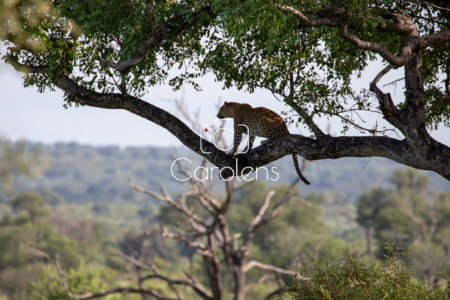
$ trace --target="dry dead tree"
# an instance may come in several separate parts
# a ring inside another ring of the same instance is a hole
[[[184,215],[188,219],[190,226],[189,230],[181,230],[177,227],[171,230],[161,225],[161,235],[166,238],[178,240],[193,248],[197,249],[197,253],[201,256],[206,265],[207,275],[210,285],[208,289],[200,285],[193,275],[185,272],[191,288],[203,299],[223,299],[223,285],[222,270],[224,266],[233,275],[234,287],[234,300],[243,300],[247,292],[253,287],[270,279],[276,279],[283,289],[285,284],[279,275],[284,274],[292,275],[296,273],[276,266],[249,259],[250,246],[258,229],[265,225],[276,217],[284,204],[293,198],[292,193],[299,180],[298,178],[294,181],[274,206],[269,210],[271,198],[274,194],[273,190],[266,195],[262,205],[254,218],[250,222],[245,232],[231,233],[227,222],[226,215],[231,201],[239,187],[235,187],[235,180],[225,182],[226,188],[226,197],[222,202],[212,191],[210,186],[204,181],[197,181],[182,166],[178,165],[180,172],[190,178],[191,189],[181,194],[175,199],[162,188],[160,193],[145,189],[130,182],[130,186],[135,190],[149,195],[156,199],[169,204]],[[185,200],[189,197],[197,200],[208,213],[208,216],[203,218],[196,214],[187,205]],[[270,272],[263,275],[253,283],[246,283],[246,273],[253,268],[257,268]],[[152,270],[155,275],[150,275],[144,278],[153,278],[160,275],[159,271]],[[308,163],[304,162],[303,169]],[[302,278],[297,276],[300,281]]]
[[[222,202],[212,191],[210,186],[204,181],[190,180],[191,188],[175,198],[171,196],[162,187],[159,193],[137,186],[130,181],[130,186],[135,190],[149,195],[156,199],[169,204],[175,209],[182,213],[188,219],[190,226],[189,231],[178,228],[169,229],[161,224],[161,236],[167,238],[181,241],[190,247],[195,248],[206,265],[207,278],[209,279],[209,287],[203,286],[195,276],[184,269],[185,279],[175,279],[164,276],[151,260],[145,257],[145,249],[148,245],[148,240],[144,240],[140,257],[127,255],[119,251],[117,255],[133,265],[138,275],[137,288],[129,287],[119,287],[96,293],[73,294],[71,291],[59,262],[48,255],[36,249],[26,246],[28,252],[38,257],[45,258],[54,263],[61,276],[62,283],[69,297],[73,299],[93,299],[116,293],[134,293],[141,294],[144,300],[147,294],[153,299],[164,300],[183,300],[183,294],[178,290],[179,286],[188,287],[198,295],[199,299],[212,300],[219,300],[224,299],[223,282],[223,272],[231,272],[234,283],[234,300],[243,300],[250,289],[271,279],[277,280],[280,288],[270,294],[271,297],[280,291],[286,286],[280,274],[294,275],[295,272],[258,261],[249,259],[250,246],[258,230],[277,216],[284,204],[293,198],[292,193],[300,178],[297,178],[290,186],[274,206],[270,209],[270,201],[274,194],[273,189],[265,197],[263,203],[255,217],[249,223],[246,231],[231,234],[226,217],[229,206],[239,187],[235,187],[235,180],[226,182],[226,197]],[[154,290],[144,287],[144,282],[151,279],[163,280],[173,292],[174,297],[167,297]],[[185,203],[188,197],[199,202],[204,209],[208,212],[208,216],[201,217],[193,212]],[[253,268],[257,268],[268,272],[254,282],[246,283],[246,273]],[[180,172],[188,176],[191,174],[179,165]],[[296,280],[303,280],[301,276],[297,276]],[[303,170],[307,163],[303,162]]]

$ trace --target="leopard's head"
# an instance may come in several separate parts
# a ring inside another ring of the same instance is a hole
[[[222,119],[228,118],[232,118],[233,116],[231,108],[232,108],[232,103],[224,102],[225,103],[221,106],[217,115],[217,118]]]

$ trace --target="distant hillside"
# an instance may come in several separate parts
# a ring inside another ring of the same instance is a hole
[[[192,164],[185,160],[181,161],[184,167],[192,171],[200,165],[201,157],[186,149],[176,148],[138,147],[121,148],[113,146],[107,147],[97,147],[82,145],[75,143],[59,143],[45,146],[45,153],[52,158],[52,167],[44,172],[43,177],[38,179],[18,178],[17,183],[17,190],[37,189],[43,191],[49,188],[65,196],[66,202],[73,203],[91,202],[98,203],[117,203],[125,201],[148,201],[148,197],[132,191],[128,186],[128,178],[147,189],[159,190],[161,185],[171,193],[177,193],[187,188],[187,184],[178,181],[172,177],[171,170],[172,159],[171,154],[178,158],[183,157],[191,160]],[[300,182],[299,186],[305,195],[313,191],[320,192],[327,190],[341,195],[352,200],[361,192],[377,183],[385,187],[389,177],[394,169],[402,166],[390,160],[376,157],[372,158],[347,158],[335,160],[326,160],[315,162],[309,165],[304,173],[312,185],[307,187]],[[269,165],[269,178],[277,178],[271,171],[270,167],[274,167],[280,178],[276,181],[268,180],[268,184],[276,184],[288,183],[295,179],[296,175],[291,157],[287,156]],[[430,177],[430,186],[435,191],[450,190],[450,182],[435,173],[428,172]],[[218,192],[223,191],[223,183],[219,180],[216,169],[214,175],[216,179],[212,182]],[[258,171],[258,180],[266,180],[265,171]],[[174,173],[181,178],[181,174]]]

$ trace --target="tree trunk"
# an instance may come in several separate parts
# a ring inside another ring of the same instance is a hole
[[[234,300],[244,300],[245,298],[246,293],[245,286],[245,274],[243,271],[241,266],[236,266],[236,264],[233,268],[235,269],[234,274],[235,283]]]

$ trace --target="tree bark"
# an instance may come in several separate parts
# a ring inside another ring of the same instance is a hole
[[[244,274],[242,266],[239,262],[239,264],[234,266],[234,275],[235,283],[234,300],[244,300],[246,295],[245,285],[246,283],[245,272]]]

